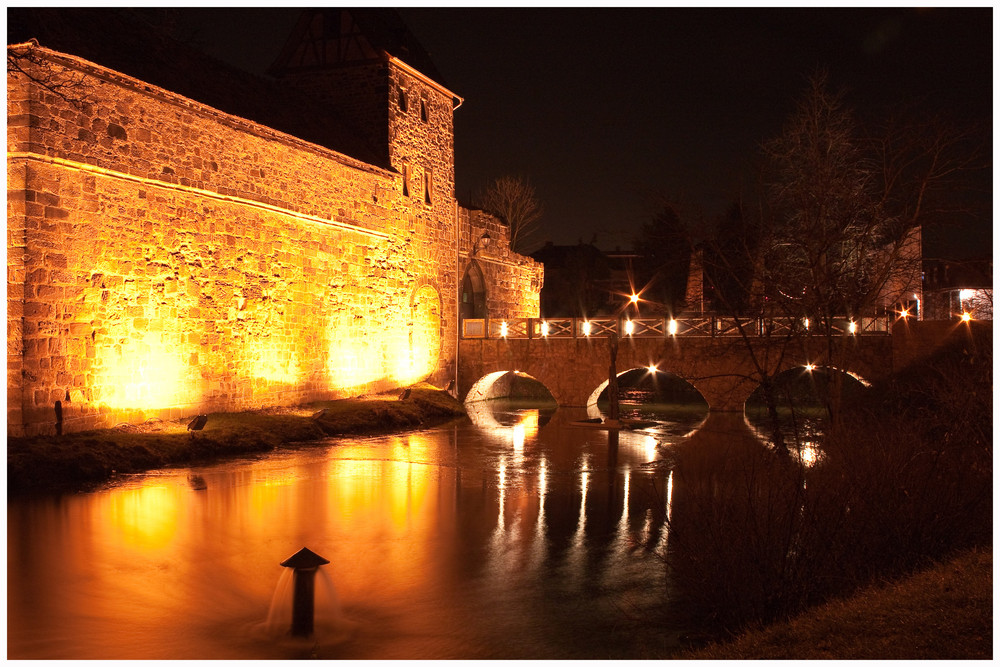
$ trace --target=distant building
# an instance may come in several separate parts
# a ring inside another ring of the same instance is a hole
[[[992,320],[992,295],[993,291],[992,260],[953,261],[945,260],[926,260],[924,266],[924,319],[953,319],[960,318],[967,313],[975,320]]]

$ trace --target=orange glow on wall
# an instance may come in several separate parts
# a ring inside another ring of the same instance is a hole
[[[156,409],[180,405],[192,401],[195,397],[191,388],[198,385],[188,372],[182,350],[158,340],[153,336],[144,336],[113,346],[100,346],[95,348],[95,362],[92,386],[96,389],[94,398],[97,404],[115,409]]]

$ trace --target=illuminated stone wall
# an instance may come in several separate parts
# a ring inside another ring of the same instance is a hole
[[[454,375],[458,238],[451,176],[434,179],[436,194],[429,205],[419,189],[404,196],[402,174],[357,161],[74,58],[45,51],[50,73],[83,74],[88,103],[79,108],[36,85],[8,74],[8,434],[17,435],[75,431],[210,412],[295,404],[395,388],[426,378],[443,386]],[[520,290],[521,278],[512,278],[497,290]]]
[[[495,217],[479,210],[459,209],[459,224],[461,232],[460,255],[460,266],[463,276],[471,263],[482,275],[486,284],[486,303],[489,317],[495,319],[540,317],[540,293],[543,283],[543,266],[530,258],[510,251],[509,242],[509,228]],[[481,244],[484,233],[489,236],[489,244]]]

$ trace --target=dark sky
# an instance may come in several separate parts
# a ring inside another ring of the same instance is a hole
[[[400,9],[403,19],[430,54],[450,89],[466,101],[456,112],[456,187],[461,201],[496,177],[508,174],[527,176],[544,208],[544,238],[560,244],[594,240],[604,249],[631,247],[637,227],[659,209],[663,198],[681,202],[688,222],[714,218],[734,199],[761,142],[777,134],[812,72],[824,67],[834,87],[847,89],[849,103],[860,110],[913,105],[992,123],[992,8],[954,9],[735,9],[731,8],[557,9]],[[196,19],[183,18],[181,26],[217,56],[260,72],[270,64],[298,15],[298,9],[200,11]]]

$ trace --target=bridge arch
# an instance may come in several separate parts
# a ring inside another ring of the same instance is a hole
[[[555,402],[555,398],[548,387],[538,379],[526,373],[518,371],[499,370],[487,374],[478,379],[472,386],[463,400],[466,405],[499,398],[505,398],[511,395],[512,387],[526,380],[530,381],[544,389],[546,396],[541,398]]]
[[[679,374],[653,366],[635,366],[616,373],[616,376],[619,380],[628,374],[633,374],[637,371],[644,373],[648,376],[664,375],[672,377],[686,385],[696,392],[707,405],[707,400],[700,390],[686,378]],[[597,404],[600,397],[605,391],[610,383],[610,379],[604,379],[589,396],[586,403],[588,408]]]
[[[523,320],[497,323],[481,321],[478,336],[464,336],[459,340],[458,393],[464,398],[474,382],[491,372],[518,369],[537,379],[550,391],[560,406],[584,407],[593,402],[595,389],[607,380],[610,348],[608,333],[617,323],[609,322],[604,330],[600,322],[573,320]],[[745,341],[717,331],[717,326],[706,333],[673,333],[662,333],[618,338],[616,366],[624,369],[643,368],[651,365],[665,369],[690,383],[704,398],[712,411],[744,412],[746,401],[758,385],[758,370],[750,359],[754,355],[768,355],[768,341],[753,339]],[[893,339],[885,333],[848,338],[845,342],[853,347],[847,355],[852,376],[877,380],[892,371],[894,354]],[[801,367],[808,363],[823,364],[827,355],[823,340],[803,339],[803,349],[790,350],[784,361],[789,367]]]

